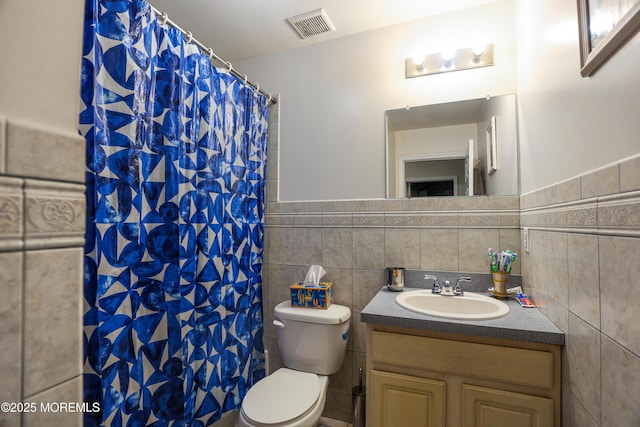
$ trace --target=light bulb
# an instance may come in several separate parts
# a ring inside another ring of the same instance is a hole
[[[412,58],[413,62],[416,66],[417,67],[422,67],[424,64],[425,60],[425,56],[424,54],[420,52],[415,52]]]
[[[473,46],[472,45],[472,50],[475,57],[478,57],[482,55],[486,48],[486,44],[482,43],[481,45],[480,43]]]
[[[442,51],[441,56],[444,62],[447,63],[451,62],[455,54],[455,51],[451,49],[447,49],[447,50]]]

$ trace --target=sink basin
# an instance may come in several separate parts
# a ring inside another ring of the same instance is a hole
[[[506,315],[509,311],[509,307],[503,302],[485,295],[469,292],[465,292],[463,296],[443,296],[438,294],[434,294],[429,290],[403,292],[396,297],[396,302],[404,308],[414,312],[431,316],[453,319],[478,320],[495,319]]]

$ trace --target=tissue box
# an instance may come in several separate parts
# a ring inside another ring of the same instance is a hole
[[[297,282],[290,286],[291,304],[292,307],[297,307],[323,309],[328,309],[333,302],[332,282],[321,282],[316,286],[307,286],[303,285],[303,282]]]

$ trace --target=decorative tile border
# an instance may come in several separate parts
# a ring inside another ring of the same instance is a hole
[[[628,230],[634,230],[640,232],[640,191],[624,193],[613,196],[603,197],[598,200],[598,213],[597,224],[598,228],[618,228]]]
[[[267,227],[323,227],[386,228],[463,228],[474,229],[481,228],[504,229],[520,229],[520,217],[518,211],[505,210],[487,211],[474,210],[470,211],[464,211],[406,211],[366,212],[338,213],[330,212],[268,213],[265,217],[265,223]]]
[[[322,220],[323,226],[329,226],[333,227],[338,226],[342,226],[351,227],[353,224],[352,214],[322,214]]]
[[[17,251],[27,249],[37,249],[71,247],[84,246],[85,216],[85,189],[83,185],[28,179],[26,180],[0,176],[0,252]]]
[[[520,221],[522,227],[530,227],[537,230],[628,237],[640,237],[640,180],[636,180],[640,175],[637,169],[640,165],[640,154],[559,183],[521,196],[521,206]]]
[[[353,213],[353,223],[354,227],[383,227],[385,223],[385,214],[365,213]]]
[[[323,223],[323,216],[318,214],[312,214],[308,215],[301,215],[293,217],[293,220],[296,225],[311,226],[321,226]]]
[[[22,190],[23,180],[15,178],[0,177],[0,252],[21,250],[23,246],[22,240],[23,232],[23,197]]]
[[[85,216],[85,187],[81,185],[27,179],[25,183],[25,209],[26,213],[25,230],[25,244],[27,249],[37,249],[84,246]]]
[[[376,199],[320,201],[277,202],[269,204],[267,213],[333,213],[337,212],[364,213],[414,212],[412,213],[439,212],[485,211],[512,211],[516,213],[520,210],[520,196],[476,196],[474,197],[445,197],[398,199]]]
[[[597,223],[597,199],[591,199],[575,202],[571,202],[538,208],[529,209],[521,211],[521,225],[524,227],[549,226],[554,227],[584,228],[595,227]]]

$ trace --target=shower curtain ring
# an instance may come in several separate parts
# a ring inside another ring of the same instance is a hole
[[[270,104],[272,100],[272,96],[270,93],[267,101],[267,104]]]
[[[184,34],[185,36],[186,40],[186,43],[191,43],[192,39],[193,41],[193,36],[191,32],[189,31],[188,31]]]
[[[233,69],[232,63],[230,62],[225,62],[228,68],[228,72],[231,73]]]
[[[207,50],[210,61],[213,58],[214,54],[213,50],[210,46]]]
[[[256,87],[256,92],[258,92],[259,94],[260,90],[260,85],[257,83],[256,82],[255,89]]]
[[[248,78],[246,74],[243,74],[244,80],[243,79],[243,84],[246,85],[248,80]]]
[[[168,14],[166,12],[162,12],[159,21],[161,25],[163,25],[167,23],[168,19]]]

